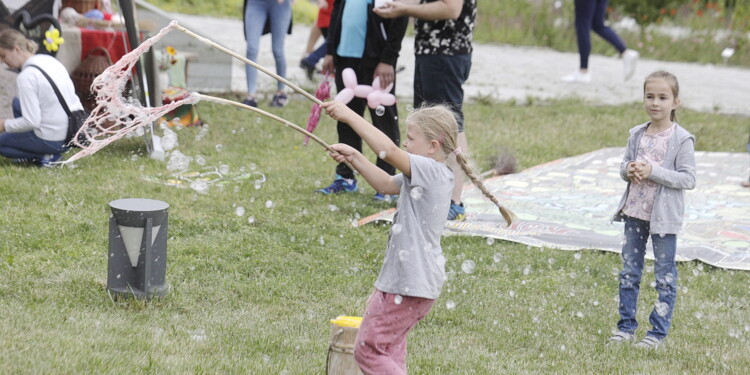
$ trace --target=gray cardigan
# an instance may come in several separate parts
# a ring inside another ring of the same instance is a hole
[[[648,179],[658,184],[658,189],[656,194],[650,221],[650,230],[652,234],[677,234],[682,227],[684,214],[684,190],[690,190],[694,188],[696,183],[695,170],[694,145],[695,137],[677,123],[676,129],[669,141],[666,155],[662,165],[652,165],[652,173]],[[640,140],[650,122],[648,122],[631,128],[626,152],[620,167],[620,177],[628,183],[612,221],[623,221],[623,216],[622,210],[625,204],[631,184],[627,174],[627,164],[636,160],[637,151]]]

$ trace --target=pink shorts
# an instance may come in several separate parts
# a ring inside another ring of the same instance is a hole
[[[436,300],[430,299],[397,295],[375,290],[368,300],[367,308],[356,338],[354,357],[361,370],[366,374],[406,374],[406,338],[411,329],[422,319],[427,315]]]

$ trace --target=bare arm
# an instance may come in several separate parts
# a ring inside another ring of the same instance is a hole
[[[381,159],[387,162],[402,172],[405,176],[411,176],[410,164],[410,160],[407,152],[398,147],[390,138],[360,116],[355,113],[344,104],[338,102],[332,101],[327,102],[322,105],[326,110],[329,116],[336,120],[346,123],[356,132]]]
[[[349,162],[372,187],[377,191],[383,194],[395,195],[399,194],[400,188],[393,177],[374,164],[352,147],[345,144],[335,144],[330,146],[337,152],[331,153],[331,157],[338,162]]]
[[[429,3],[420,4],[413,1],[396,0],[388,3],[383,7],[374,9],[375,13],[384,18],[393,18],[401,16],[409,16],[428,21],[451,19],[457,19],[461,12],[464,0],[441,0]]]

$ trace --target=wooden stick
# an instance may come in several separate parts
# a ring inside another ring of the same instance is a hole
[[[281,77],[262,66],[233,51],[226,48],[208,39],[193,32],[174,22],[173,27],[178,30],[194,38],[219,50],[234,57],[259,70],[279,81],[306,97],[313,102],[320,105],[320,104],[324,103],[311,94],[305,91],[296,85],[282,77]]]
[[[234,101],[222,98],[202,94],[195,92],[191,95],[196,95],[200,100],[205,101],[213,102],[221,104],[227,104],[232,105],[252,111],[272,119],[309,137],[322,146],[330,152],[336,152],[330,145],[317,136],[309,132],[305,129],[291,122],[280,117],[252,106],[250,106]],[[348,162],[343,162],[353,171],[358,173],[356,169]]]

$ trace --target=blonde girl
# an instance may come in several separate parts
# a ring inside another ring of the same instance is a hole
[[[406,337],[409,332],[428,312],[440,294],[445,278],[445,260],[439,240],[447,218],[455,174],[445,164],[446,160],[454,157],[474,183],[499,207],[498,200],[486,190],[468,164],[468,160],[457,146],[457,125],[455,113],[444,106],[425,107],[414,111],[407,119],[407,136],[403,143],[405,150],[400,148],[384,134],[342,103],[329,102],[322,105],[331,117],[348,125],[359,134],[378,156],[402,172],[394,177],[383,171],[352,147],[344,144],[334,144],[332,156],[337,162],[347,161],[380,193],[399,196],[383,265],[375,285],[375,290],[370,297],[356,341],[354,357],[364,374],[406,374]],[[512,218],[510,212],[501,207],[509,222]]]

